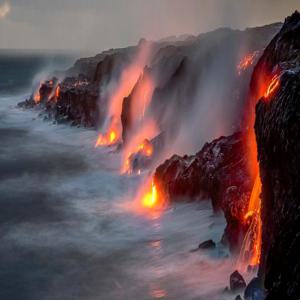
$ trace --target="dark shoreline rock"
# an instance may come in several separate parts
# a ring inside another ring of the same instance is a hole
[[[209,249],[213,249],[216,248],[216,243],[212,240],[209,240],[205,241],[199,244],[198,248],[201,249],[205,249],[205,250]]]
[[[242,275],[236,270],[230,276],[230,290],[233,292],[237,292],[242,290],[246,288],[246,283]]]
[[[195,155],[182,157],[175,155],[157,168],[154,177],[154,181],[162,197],[171,201],[185,197],[191,200],[198,201],[202,199],[212,199],[212,204],[215,211],[223,210],[227,223],[222,241],[229,244],[232,251],[238,250],[243,240],[244,235],[249,225],[242,221],[247,209],[250,195],[253,183],[247,171],[246,146],[245,135],[241,133],[236,133],[227,137],[222,137],[204,145],[204,147]]]

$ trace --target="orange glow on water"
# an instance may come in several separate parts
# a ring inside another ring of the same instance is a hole
[[[143,206],[148,208],[152,208],[157,204],[158,200],[158,195],[156,187],[152,180],[151,189],[151,190],[144,195],[142,200],[142,204]]]

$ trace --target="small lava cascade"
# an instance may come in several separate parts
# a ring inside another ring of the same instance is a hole
[[[106,146],[112,146],[116,144],[120,141],[121,137],[120,132],[120,124],[118,120],[119,119],[113,118],[112,117],[109,123],[109,128],[107,129],[105,134],[99,134],[96,142],[95,147]]]
[[[154,119],[150,118],[142,124],[128,142],[123,151],[122,157],[122,161],[121,174],[132,174],[133,169],[132,158],[135,155],[139,155],[149,159],[153,154],[153,146],[149,140],[153,139],[158,133],[158,129],[156,123]]]
[[[242,245],[238,261],[239,268],[243,269],[248,266],[255,267],[259,265],[260,261],[262,237],[261,205],[261,198],[260,198],[262,186],[257,158],[257,145],[254,130],[254,116],[251,115],[248,122],[248,137],[247,135],[248,163],[249,173],[254,179],[254,183],[248,205],[248,208],[244,216],[244,222],[249,226]],[[279,72],[276,70],[275,75],[266,73],[262,74],[264,81],[260,81],[260,85],[258,89],[258,94],[255,95],[256,99],[254,106],[261,99],[266,102],[269,101],[272,95],[280,85],[280,79]]]
[[[34,92],[32,97],[36,105],[37,104],[41,102],[40,88],[41,90],[42,84],[41,82],[38,87],[35,92]]]
[[[127,66],[122,72],[119,80],[116,87],[112,89],[109,101],[108,112],[108,119],[104,129],[104,133],[100,133],[97,140],[95,146],[107,146],[121,142],[122,134],[121,115],[122,111],[122,107],[124,98],[128,97],[141,76],[142,76],[144,67],[145,67],[150,57],[151,53],[151,44],[147,42],[143,42],[140,46],[137,54],[132,63]],[[113,136],[113,139],[110,138]]]
[[[55,98],[58,99],[60,95],[60,85],[57,85],[56,89],[55,90]]]
[[[258,56],[259,55],[259,51],[255,51],[253,52],[248,54],[242,58],[237,67],[237,71],[238,75],[241,75],[243,71],[244,71],[254,64],[255,60]]]
[[[146,139],[139,145],[138,146],[136,152],[131,154],[130,155],[126,160],[125,163],[124,172],[128,174],[132,174],[134,172],[138,173],[136,174],[141,174],[141,169],[139,168],[136,169],[135,164],[137,163],[135,163],[138,158],[145,159],[151,159],[152,156],[154,151],[152,143],[147,139]]]
[[[123,156],[122,169],[122,173],[126,173],[131,174],[133,170],[133,157],[150,158],[153,154],[153,146],[150,141],[153,138],[159,133],[155,120],[151,115],[148,110],[155,87],[154,79],[149,74],[143,74],[130,96],[129,115],[130,123],[132,128],[128,134],[128,141],[126,141]]]
[[[49,81],[50,86],[52,86],[52,91],[48,97],[48,102],[52,102],[57,103],[58,100],[60,96],[60,91],[61,93],[60,88],[61,90],[60,85],[59,83],[55,83],[52,79],[51,81]]]

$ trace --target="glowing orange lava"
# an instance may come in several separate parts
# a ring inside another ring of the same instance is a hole
[[[265,98],[269,98],[275,91],[280,85],[280,79],[278,75],[276,75],[272,78],[271,82],[268,87],[267,90],[264,95]]]
[[[147,63],[151,54],[151,43],[146,42],[139,46],[137,53],[132,62],[123,70],[116,86],[110,93],[109,99],[108,114],[109,118],[111,119],[110,122],[114,122],[114,124],[109,124],[105,134],[101,138],[99,135],[98,141],[100,137],[100,143],[95,144],[99,146],[103,145],[105,146],[110,143],[110,137],[113,130],[115,137],[113,143],[119,142],[122,136],[122,130],[121,119],[122,107],[124,98],[128,97],[132,91],[139,79],[143,75],[143,70]],[[137,105],[134,102],[133,106]]]
[[[246,55],[240,62],[237,67],[237,69],[238,75],[239,75],[253,64],[259,52],[257,51],[253,51],[255,52]]]
[[[149,140],[153,138],[158,134],[158,130],[156,124],[156,122],[152,119],[143,122],[142,126],[139,127],[130,138],[130,139],[123,151],[122,160],[121,174],[131,174],[132,172],[130,162],[130,158],[133,154],[138,153],[146,157],[151,157],[154,151],[153,146]]]
[[[247,234],[242,248],[243,253],[249,253],[248,264],[252,266],[258,265],[260,261],[261,245],[261,225],[262,227],[261,218],[261,201],[260,197],[261,191],[261,180],[259,175],[257,175],[254,184],[251,194],[249,202],[247,211],[244,217],[244,221],[247,222],[250,220],[250,224],[249,229],[250,229]]]
[[[39,86],[37,90],[35,92],[33,96],[33,99],[36,104],[40,103],[41,99],[40,93],[40,89],[42,85],[43,84],[39,84]]]
[[[151,189],[151,190],[147,192],[146,193],[143,197],[142,200],[142,205],[145,207],[149,208],[153,208],[158,202],[158,195],[156,187],[153,181],[152,180]]]
[[[138,150],[144,155],[148,157],[152,156],[153,152],[153,147],[151,143],[147,140],[144,141],[144,142],[139,145]]]
[[[58,85],[55,90],[55,98],[58,99],[60,95],[60,86]]]
[[[116,144],[118,142],[118,138],[117,131],[113,129],[111,129],[107,134],[103,135],[100,133],[96,142],[95,147],[104,146],[110,146]]]
[[[257,266],[260,261],[262,237],[261,204],[261,199],[260,197],[262,186],[257,159],[257,146],[254,128],[254,121],[255,117],[253,112],[249,118],[249,127],[247,139],[248,155],[248,161],[249,173],[252,178],[255,178],[254,184],[249,201],[247,210],[244,216],[244,222],[250,226],[244,239],[239,258],[239,263],[243,265],[247,264],[253,266]],[[268,75],[268,73],[262,72],[259,76],[259,84],[257,92],[255,96],[256,101],[264,96],[264,99],[269,99],[270,97],[280,85],[280,79],[278,71],[273,77]],[[256,105],[254,101],[253,105]]]

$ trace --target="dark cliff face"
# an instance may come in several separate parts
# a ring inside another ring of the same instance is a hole
[[[248,202],[253,184],[247,172],[246,150],[245,136],[239,132],[231,136],[222,137],[204,145],[201,151],[194,155],[181,157],[176,155],[167,160],[155,170],[154,181],[161,195],[170,201],[178,199],[188,199],[192,200],[211,199],[215,210],[221,209],[224,213],[227,223],[223,240],[224,242],[228,242],[232,250],[239,249],[245,233],[248,227],[242,221],[247,210]]]
[[[300,14],[296,12],[292,16],[287,18],[282,29],[269,45],[261,59],[258,68],[265,65],[270,69],[280,68],[279,85],[269,98],[262,97],[256,107],[256,121],[255,126],[258,148],[258,155],[262,184],[262,251],[260,269],[260,276],[264,279],[265,287],[267,291],[267,299],[291,299],[295,300],[300,298],[300,191],[300,116]]]
[[[190,37],[179,40],[160,41],[151,43],[151,54],[146,64],[144,72],[155,78],[155,88],[149,110],[156,120],[161,131],[173,130],[178,124],[175,119],[184,120],[197,98],[194,93],[198,84],[207,76],[207,71],[215,65],[215,70],[219,69],[220,64],[224,68],[224,60],[226,67],[219,78],[226,77],[230,74],[236,75],[236,66],[239,60],[247,53],[258,50],[262,50],[278,29],[278,23],[268,26],[241,31],[226,29],[221,29],[194,37]],[[49,115],[59,120],[64,119],[69,120],[76,124],[95,127],[101,126],[107,114],[107,107],[109,99],[109,87],[117,84],[124,69],[133,62],[139,50],[147,42],[142,39],[137,46],[118,49],[111,49],[93,57],[78,60],[73,67],[65,72],[66,79],[59,80],[62,92],[57,102],[52,104]],[[239,83],[229,89],[225,99],[230,99],[234,92],[234,99],[227,104],[233,107],[239,107],[243,105],[242,96],[246,93],[252,67],[233,80]],[[124,136],[126,140],[127,133],[131,131],[134,125],[131,121],[130,102],[136,86],[131,93],[124,97],[124,102],[122,114]],[[81,82],[81,77],[85,78],[89,84],[83,85],[70,84],[70,82]],[[140,81],[136,83],[137,86],[143,82],[143,72],[141,72]],[[239,93],[235,90],[238,85]]]
[[[235,127],[240,121],[241,109],[244,105],[253,68],[250,64],[249,68],[238,74],[237,67],[240,60],[247,54],[262,51],[274,35],[279,29],[279,23],[268,26],[240,31],[228,29],[221,29],[172,45],[161,47],[153,57],[145,72],[150,74],[155,80],[155,88],[149,109],[161,131],[174,133],[190,118],[192,113],[201,105],[201,98],[205,98],[211,95],[211,106],[220,106],[216,103],[226,103],[226,121]],[[132,93],[126,98],[122,118],[122,123],[125,140],[134,126],[130,118],[130,111]],[[143,84],[143,78],[139,79],[137,86]],[[255,61],[259,58],[258,54]]]

